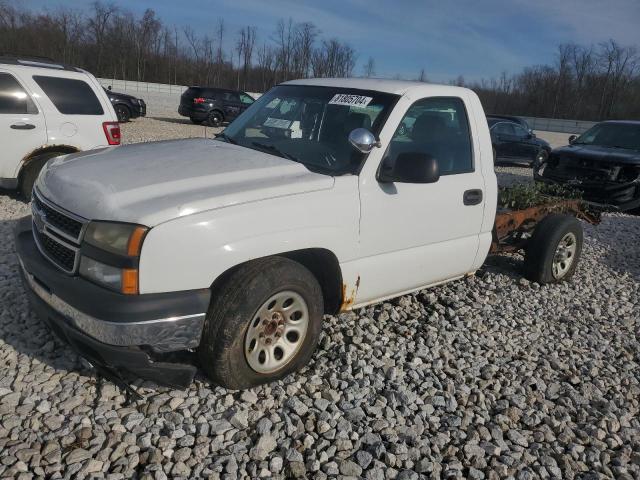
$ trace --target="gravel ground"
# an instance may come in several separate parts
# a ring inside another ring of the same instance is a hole
[[[199,377],[187,391],[166,389],[140,382],[135,384],[145,399],[127,406],[123,393],[106,381],[100,390],[93,375],[70,349],[56,340],[29,309],[20,281],[11,233],[15,220],[29,211],[25,204],[9,196],[0,196],[0,296],[0,478],[189,478],[361,478],[371,479],[468,478],[473,479],[640,478],[640,345],[640,259],[637,253],[640,217],[608,214],[598,228],[585,225],[585,245],[581,264],[571,283],[544,287],[520,278],[521,256],[492,257],[476,276],[334,317],[326,317],[320,346],[308,368],[277,383],[241,392],[223,390]],[[500,182],[527,181],[527,168],[500,167]],[[165,121],[166,135],[197,134],[198,127]],[[124,127],[130,138],[149,138],[137,129],[163,120],[144,119]]]

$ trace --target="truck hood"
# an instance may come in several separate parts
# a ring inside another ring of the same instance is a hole
[[[238,204],[332,188],[334,181],[333,177],[311,172],[301,164],[283,158],[210,139],[187,139],[181,140],[154,142],[98,149],[51,159],[41,173],[36,184],[37,189],[46,199],[71,212],[90,220],[108,220],[136,223],[151,226],[179,217]]]

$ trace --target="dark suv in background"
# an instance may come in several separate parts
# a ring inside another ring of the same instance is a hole
[[[536,166],[546,161],[551,151],[551,147],[549,143],[542,139],[537,137],[531,130],[519,123],[514,122],[504,117],[492,116],[487,116],[487,121],[489,126],[493,148],[494,160],[496,164],[504,162],[511,163],[524,163],[531,166]]]
[[[205,122],[211,126],[218,126],[225,122],[229,122],[234,119],[255,101],[251,96],[244,92],[218,88],[202,87],[195,87],[190,87],[182,94],[178,113],[183,116],[188,117],[195,123],[201,123]]]
[[[110,101],[114,108],[119,122],[123,123],[128,121],[133,118],[143,117],[146,116],[146,103],[142,99],[126,94],[112,91],[110,85],[105,91],[108,96]]]

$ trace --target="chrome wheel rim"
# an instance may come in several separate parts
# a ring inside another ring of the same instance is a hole
[[[574,233],[569,232],[562,237],[555,251],[552,266],[552,273],[555,279],[559,279],[565,276],[573,264],[577,247],[577,241]]]
[[[246,331],[244,346],[245,357],[250,367],[258,373],[268,374],[278,371],[290,362],[296,355],[300,349],[305,339],[309,323],[309,312],[306,302],[298,293],[291,291],[283,291],[272,296],[258,309]]]

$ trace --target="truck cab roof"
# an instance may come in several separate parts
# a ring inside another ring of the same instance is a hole
[[[312,78],[284,82],[282,85],[299,85],[320,86],[344,88],[350,88],[364,90],[371,90],[399,95],[412,94],[423,97],[436,95],[449,96],[459,96],[462,91],[471,91],[463,87],[425,83],[417,81],[368,78]]]

